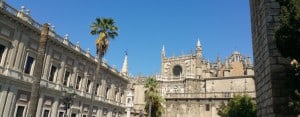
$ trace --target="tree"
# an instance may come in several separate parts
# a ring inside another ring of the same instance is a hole
[[[40,95],[40,83],[43,71],[43,69],[42,69],[44,65],[45,52],[48,39],[49,25],[50,24],[46,24],[48,23],[44,24],[41,32],[41,36],[40,38],[38,52],[35,68],[33,75],[32,84],[31,94],[29,104],[28,112],[27,117],[36,117],[37,108],[38,104],[38,100]]]
[[[97,39],[96,40],[96,53],[100,59],[101,58],[106,54],[106,53],[108,49],[109,45],[109,39],[114,39],[117,35],[118,37],[118,27],[115,26],[115,23],[113,19],[111,18],[96,18],[96,21],[92,23],[91,28],[91,32],[89,32],[93,35],[99,35]]]
[[[275,37],[277,46],[279,51],[282,55],[283,57],[287,57],[292,59],[296,59],[299,63],[300,59],[300,11],[300,1],[298,0],[278,0],[278,1],[280,5],[280,22],[279,20],[280,25],[275,31]]]
[[[288,107],[285,112],[291,114],[295,114],[295,115],[300,113],[300,76],[299,77],[300,71],[300,64],[299,66],[300,58],[300,5],[300,1],[298,0],[278,0],[280,7],[280,19],[279,23],[280,23],[279,27],[275,30],[275,34],[276,44],[279,51],[282,56],[286,58],[289,58],[289,60],[293,60],[291,65],[287,66],[286,73],[287,80],[286,81],[287,92],[288,102],[285,106],[287,106]]]
[[[146,80],[145,89],[146,87],[145,96],[145,100],[146,102],[145,109],[148,114],[148,117],[160,117],[163,111],[163,107],[162,103],[164,102],[164,99],[160,96],[158,91],[157,88],[158,90],[158,85],[157,81],[153,78],[149,78]]]
[[[241,96],[242,95],[237,95],[239,96],[236,96],[227,103],[229,104],[226,105],[223,103],[218,110],[218,115],[220,115],[222,117],[256,117],[256,107],[250,96],[245,95]]]
[[[93,84],[91,97],[89,113],[88,114],[89,117],[92,117],[93,108],[93,104],[95,92],[96,84],[95,86],[96,77],[100,76],[99,75],[100,66],[102,61],[102,57],[105,55],[108,50],[109,44],[109,39],[114,39],[117,35],[118,37],[118,28],[115,24],[114,20],[111,18],[96,18],[96,21],[92,23],[91,28],[91,32],[89,32],[93,35],[98,35],[98,37],[96,40],[96,53],[99,59],[99,61],[97,64],[95,76],[93,79]]]

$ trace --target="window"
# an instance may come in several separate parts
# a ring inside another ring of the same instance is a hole
[[[68,71],[66,71],[65,74],[63,82],[63,85],[67,86],[68,80],[70,76],[70,72]]]
[[[58,117],[64,117],[64,112],[59,112],[59,113]]]
[[[108,98],[109,88],[106,88],[106,95],[105,96],[107,100]]]
[[[24,106],[18,106],[16,112],[16,117],[23,117],[25,108]]]
[[[34,58],[30,56],[27,56],[27,60],[26,61],[24,73],[28,74],[32,74],[31,73],[32,66],[34,62]],[[0,58],[0,60],[1,60],[1,59]]]
[[[72,117],[76,117],[76,113],[72,113],[71,116]]]
[[[206,111],[210,111],[210,106],[211,105],[207,104],[204,106],[206,107]]]
[[[116,90],[115,93],[115,101],[118,101],[118,94],[117,96],[118,92]]]
[[[179,76],[182,72],[182,67],[179,65],[177,65],[173,67],[173,73],[175,76]]]
[[[2,62],[3,55],[5,50],[5,46],[4,46],[0,44],[0,62]]]
[[[88,117],[85,115],[83,115],[83,117]]]
[[[77,78],[76,85],[76,89],[79,89],[80,88],[81,80],[82,79],[81,76],[78,76]]]
[[[43,117],[49,117],[49,112],[51,111],[47,110],[44,110],[43,115]]]
[[[96,90],[95,95],[98,95],[100,84],[96,84]]]
[[[57,68],[56,67],[52,65],[51,68],[49,78],[48,80],[51,81],[53,81],[55,77]]]
[[[92,80],[89,80],[87,81],[86,92],[89,92],[91,81]]]

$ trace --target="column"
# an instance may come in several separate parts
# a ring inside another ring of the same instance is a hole
[[[8,89],[8,86],[7,85],[3,85],[1,84],[2,87],[0,88],[2,88],[0,94],[0,116],[3,116],[4,107],[6,102],[8,91],[9,93]]]
[[[51,113],[51,117],[57,117],[57,115],[59,107],[59,99],[57,96],[54,100],[53,105],[51,109],[52,110]]]
[[[9,117],[13,116],[11,115],[13,110],[14,105],[15,107],[14,103],[15,105],[14,101],[15,103],[16,93],[17,91],[15,87],[12,86],[9,91],[9,89],[8,88],[8,93],[6,102],[3,114],[3,117]]]
[[[17,51],[18,51],[17,47],[19,43],[20,37],[22,36],[19,36],[23,33],[19,31],[21,30],[16,30],[14,37],[14,39],[15,39],[17,40],[13,40],[12,46],[10,48],[9,58],[8,59],[10,64],[7,65],[12,65],[9,67],[14,67],[14,63],[16,59]]]
[[[51,63],[51,55],[52,51],[53,50],[49,49],[49,45],[45,45],[48,47],[46,47],[46,51],[45,55],[46,53],[46,58],[44,59],[46,59],[45,63],[43,67],[45,67],[42,69],[44,69],[42,77],[42,79],[47,79],[48,75],[50,70],[49,70]]]
[[[17,70],[22,72],[22,70],[24,66],[23,67],[22,63],[25,57],[24,56],[26,52],[26,45],[24,45],[28,43],[28,37],[24,35],[22,35],[22,37],[20,41],[22,41],[18,44],[20,45],[16,48],[18,48],[18,52],[16,56],[15,66],[15,70],[16,68]]]
[[[98,111],[97,112],[96,117],[102,117],[103,113],[102,115],[103,112],[101,107],[98,107]]]
[[[37,110],[36,115],[38,117],[40,117],[42,112],[43,107],[44,95],[40,94],[40,96],[38,102]]]

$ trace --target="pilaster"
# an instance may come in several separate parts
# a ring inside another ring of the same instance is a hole
[[[5,104],[7,101],[7,97],[9,90],[8,91],[8,86],[4,84],[2,85],[1,83],[0,101],[0,116],[3,116],[3,112],[5,108]]]
[[[5,103],[6,103],[4,109],[3,113],[3,117],[11,117],[13,113],[13,109],[15,105],[14,106],[16,99],[15,101],[16,97],[17,91],[15,87],[14,86],[10,86],[12,87],[9,87],[8,92],[7,99]]]

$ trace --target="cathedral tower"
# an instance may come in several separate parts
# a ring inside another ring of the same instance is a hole
[[[199,39],[198,39],[196,47],[196,75],[199,79],[201,77],[202,71],[201,67],[202,55],[202,49],[201,44]]]

